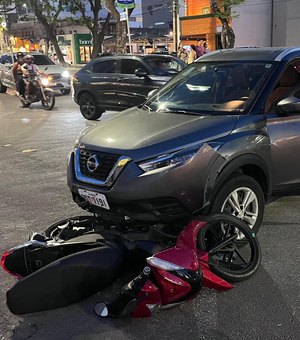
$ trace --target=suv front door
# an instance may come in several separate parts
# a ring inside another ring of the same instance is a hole
[[[86,85],[89,91],[93,94],[97,101],[97,105],[105,110],[111,108],[113,109],[119,105],[119,101],[117,95],[116,95],[118,83],[118,78],[120,67],[119,60],[106,58],[98,60],[92,64],[88,81]]]
[[[135,74],[135,70],[139,69],[146,72],[149,76],[151,72],[147,65],[141,62],[140,60],[123,58],[121,61],[121,73],[118,80],[118,95],[120,102],[128,107],[134,106],[142,104],[145,100],[148,94],[151,90],[156,89],[162,85],[163,83],[157,80],[154,80],[149,77],[140,77]]]
[[[300,60],[293,62],[286,68],[268,99],[266,104],[267,116],[267,127],[271,144],[271,149],[272,169],[271,169],[273,188],[274,192],[288,191],[292,193],[300,193],[300,113],[294,113],[286,114],[278,113],[277,105],[279,101],[289,96],[295,89],[299,87],[299,91],[294,94],[300,99],[300,75],[295,66],[295,62],[300,64]]]

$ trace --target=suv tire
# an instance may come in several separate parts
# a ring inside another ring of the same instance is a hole
[[[0,80],[0,93],[6,93],[7,89],[7,86],[4,86],[1,82]]]
[[[238,175],[224,183],[212,202],[211,212],[222,212],[229,213],[244,220],[251,229],[256,233],[259,229],[263,219],[265,202],[263,192],[261,187],[256,180],[249,176],[245,175]],[[241,204],[244,202],[247,203],[245,207]]]
[[[66,95],[70,94],[71,90],[69,89],[62,89],[60,90],[61,94]]]
[[[101,117],[101,116],[104,111],[98,108],[96,102],[96,101],[93,96],[88,93],[85,93],[80,96],[79,102],[80,110],[84,118],[88,119],[89,120],[96,120]]]

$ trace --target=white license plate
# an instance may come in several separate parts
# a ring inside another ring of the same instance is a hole
[[[105,195],[91,191],[82,189],[78,189],[78,191],[80,195],[81,196],[89,202],[94,205],[109,210],[110,208],[106,198]]]

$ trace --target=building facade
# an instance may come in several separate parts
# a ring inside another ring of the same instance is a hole
[[[232,25],[236,38],[235,47],[256,46],[291,46],[300,45],[300,0],[246,0],[245,3],[233,8],[233,12],[238,15],[232,19]],[[195,42],[200,39],[206,40],[210,49],[213,50],[221,47],[220,42],[221,22],[212,15],[211,13],[209,0],[186,0],[186,8],[185,15],[180,18],[181,39],[184,45],[188,45]]]

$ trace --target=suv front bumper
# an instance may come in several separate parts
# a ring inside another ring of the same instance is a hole
[[[72,152],[69,159],[68,170],[68,185],[72,193],[75,202],[89,211],[106,215],[118,215],[128,216],[134,219],[144,221],[157,221],[168,222],[187,217],[203,208],[206,202],[207,181],[211,167],[218,157],[218,153],[206,144],[206,147],[202,147],[191,161],[178,167],[168,170],[149,175],[145,175],[138,165],[133,161],[129,162],[120,173],[111,186],[102,186],[84,182],[75,177],[75,154]],[[86,201],[79,193],[79,189],[86,190],[105,195],[110,208],[109,210],[98,207]]]

